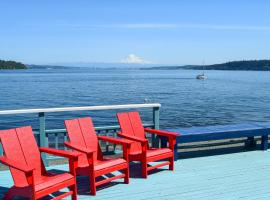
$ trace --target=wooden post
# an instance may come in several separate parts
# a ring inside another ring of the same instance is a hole
[[[37,115],[39,115],[39,141],[40,147],[46,147],[48,146],[47,141],[45,130],[46,130],[45,127],[45,113],[43,112],[41,112]],[[45,166],[48,166],[48,162],[46,156],[46,154],[42,153],[42,158],[44,162]]]
[[[250,137],[249,136],[245,142],[245,147],[248,148],[255,148],[256,146],[256,142],[254,138],[254,136]]]
[[[174,161],[177,161],[179,157],[178,154],[178,146],[177,137],[176,140],[176,144],[174,146]]]
[[[267,150],[268,148],[268,135],[263,135],[261,138],[261,150]]]
[[[158,129],[157,130],[159,129],[159,124],[160,116],[159,107],[153,107],[153,117],[154,129]],[[159,137],[154,134],[152,134],[152,143],[153,147],[159,147]]]
[[[163,148],[167,148],[168,144],[167,146],[168,140],[168,138],[164,136],[160,136],[161,144],[162,149]]]

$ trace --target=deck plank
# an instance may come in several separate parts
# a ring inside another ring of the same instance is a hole
[[[88,199],[98,200],[108,198],[111,200],[132,199],[140,200],[147,199],[159,199],[163,200],[172,199],[183,199],[187,200],[206,199],[229,199],[254,200],[259,199],[261,200],[270,198],[270,151],[251,151],[231,154],[187,159],[175,161],[175,171],[173,172],[166,170],[151,174],[147,180],[139,178],[131,178],[130,185],[122,184],[121,181],[115,181],[121,183],[98,190],[96,198],[83,193],[87,191],[88,184],[86,179],[79,178],[79,187],[82,187],[79,192],[80,193],[79,200]],[[12,185],[12,179],[8,171],[2,171],[0,174],[0,196],[5,190]],[[60,170],[67,169],[67,166],[61,166],[53,167]]]

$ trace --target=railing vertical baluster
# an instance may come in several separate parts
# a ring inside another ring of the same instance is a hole
[[[117,130],[113,130],[113,133],[112,134],[115,139],[117,136]],[[115,143],[114,146],[114,150],[113,148],[114,153],[115,153],[117,145]]]
[[[0,145],[0,156],[4,155],[3,154],[3,151],[1,143]]]
[[[53,148],[59,149],[59,135],[57,134],[55,134],[55,147]]]
[[[109,151],[109,147],[110,143],[108,142],[104,143],[106,144],[106,153],[110,152]],[[107,129],[105,132],[105,136],[109,136],[109,131]]]
[[[153,107],[153,117],[154,129],[159,129],[159,119],[160,121],[159,114],[159,107]],[[159,137],[154,134],[152,134],[151,139],[152,139],[152,143],[153,147],[158,147],[159,145]]]
[[[64,134],[64,141],[63,142],[65,143],[67,140],[68,139],[67,134]],[[66,148],[65,144],[62,144],[64,145],[64,150],[67,150],[67,146]]]
[[[44,112],[40,112],[39,115],[39,143],[41,147],[47,147],[48,144],[47,143],[46,135],[45,130],[45,114]],[[46,154],[42,154],[42,158],[44,162],[45,166],[48,166],[48,162],[46,156]]]

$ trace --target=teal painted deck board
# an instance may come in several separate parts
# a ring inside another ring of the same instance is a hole
[[[80,195],[78,199],[94,199],[92,200],[108,199],[112,200],[131,199],[141,200],[145,199],[182,199],[186,200],[203,199],[223,199],[230,200],[239,199],[243,200],[270,199],[270,151],[253,151],[249,152],[230,154],[179,160],[176,162],[175,171],[173,172],[166,170],[149,175],[149,179],[131,178],[130,185],[122,184],[118,184],[98,191],[96,197],[85,195]],[[0,174],[0,194],[6,188],[11,186],[12,180],[8,171],[2,171]],[[57,166],[58,169],[67,169],[67,166]],[[80,186],[83,180],[87,180],[79,178]],[[87,187],[86,183],[82,185]],[[88,191],[83,187],[84,191]],[[122,182],[121,180],[116,182]]]

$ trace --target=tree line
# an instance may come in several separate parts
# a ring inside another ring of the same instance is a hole
[[[12,61],[10,61],[0,60],[0,69],[11,69],[9,70],[16,69],[27,69],[27,66],[20,62]]]

